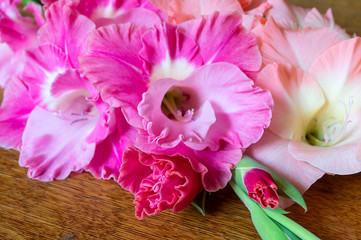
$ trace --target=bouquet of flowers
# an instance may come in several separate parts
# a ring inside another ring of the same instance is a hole
[[[36,1],[0,0],[0,87],[5,90],[0,110],[0,147],[16,149],[20,152],[19,165],[28,168],[28,177],[42,181],[65,179],[72,172],[89,171],[96,179],[112,179],[134,195],[135,214],[138,219],[169,209],[176,213],[191,204],[204,214],[204,204],[209,192],[216,192],[229,184],[250,211],[255,226],[262,239],[319,239],[286,216],[285,208],[295,202],[307,210],[302,194],[318,179],[325,174],[353,174],[361,171],[361,128],[357,127],[361,117],[361,44],[359,36],[350,36],[334,22],[331,10],[323,14],[315,9],[305,9],[281,0],[49,0]]]

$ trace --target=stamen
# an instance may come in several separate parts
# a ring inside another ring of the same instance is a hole
[[[71,125],[75,123],[88,120],[88,118],[81,118],[79,119],[74,120],[69,124]]]
[[[163,112],[170,118],[179,121],[184,122],[188,122],[195,119],[193,117],[195,112],[194,108],[188,109],[189,110],[183,109],[185,108],[181,106],[183,101],[185,101],[185,102],[190,99],[190,98],[189,94],[182,92],[178,93],[174,91],[172,92],[168,92],[164,97],[162,103],[166,108],[167,112]],[[180,98],[179,98],[178,94],[182,94]]]
[[[343,122],[330,125],[329,127],[326,127],[326,122],[323,122],[322,126],[323,130],[324,141],[324,146],[329,146],[334,144],[342,138],[346,132],[347,131],[345,131],[348,125],[351,121],[349,119],[353,102],[353,98],[354,97],[350,96],[348,106],[343,102],[341,100],[340,103],[344,108],[345,110],[345,116]]]

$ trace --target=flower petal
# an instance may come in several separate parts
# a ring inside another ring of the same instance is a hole
[[[352,174],[357,173],[361,171],[361,160],[358,155],[358,153],[360,146],[360,140],[357,140],[346,144],[338,145],[330,147],[324,147],[312,146],[306,143],[302,142],[291,142],[289,146],[289,151],[296,160],[307,162],[316,167],[328,173],[335,174]]]
[[[242,27],[242,16],[236,13],[230,14],[225,14],[217,12],[216,13],[183,23],[179,25],[180,31],[187,34],[195,39],[199,46],[200,53],[203,59],[204,63],[226,62],[234,64],[247,74],[257,72],[261,66],[261,56],[258,49],[255,36],[247,31]]]
[[[75,68],[79,68],[78,58],[85,48],[86,44],[84,44],[91,30],[95,28],[94,23],[86,17],[77,13],[72,9],[66,5],[63,1],[58,1],[53,4],[45,11],[46,23],[39,29],[38,34],[39,39],[41,43],[50,43],[54,44],[63,50],[63,51],[68,57],[71,67]],[[63,23],[60,26],[59,23]]]
[[[296,31],[282,29],[275,23],[273,19],[269,19],[264,29],[261,39],[262,43],[261,51],[265,64],[274,62],[282,64],[290,64],[307,72],[311,66],[319,55],[331,46],[343,40],[336,32],[328,28],[312,29],[308,28]]]
[[[191,19],[197,18],[203,15],[209,15],[217,11],[222,12],[229,12],[238,11],[242,13],[244,12],[240,4],[237,0],[184,0],[150,0],[153,4],[164,12],[168,15],[168,21],[178,24]]]
[[[22,81],[16,78],[12,78],[6,86],[3,99],[0,110],[0,146],[4,148],[13,148],[19,150],[21,149],[23,132],[30,113],[33,109],[34,105],[27,91],[26,87]]]
[[[79,96],[84,96],[88,95],[88,91],[86,89],[86,84],[83,79],[80,78],[79,71],[70,69],[68,69],[69,65],[66,56],[60,48],[52,44],[45,44],[26,52],[28,61],[22,74],[22,79],[28,84],[30,93],[34,103],[46,109],[53,111],[64,111],[69,107],[73,100]]]
[[[106,138],[102,141],[97,144],[95,150],[94,156],[90,163],[85,168],[86,171],[90,171],[96,178],[104,179],[108,179],[112,178],[117,181],[120,173],[120,167],[122,163],[122,157],[127,147],[135,144],[135,137],[137,132],[135,128],[131,127],[126,121],[120,109],[121,108],[117,108],[111,117],[112,121],[116,121],[115,125],[116,124]]]
[[[293,144],[289,140],[283,139],[268,130],[266,130],[261,140],[247,149],[246,154],[250,156],[281,176],[289,181],[302,193],[306,191],[315,181],[323,176],[324,172],[304,161],[300,161],[293,157],[289,151],[289,144]]]
[[[281,137],[287,139],[299,141],[304,137],[308,125],[311,120],[317,113],[325,103],[324,95],[316,80],[315,80],[303,71],[290,65],[285,65],[269,64],[262,70],[256,83],[259,86],[270,91],[274,100],[274,105],[273,116],[270,127],[271,131]]]
[[[222,140],[227,142],[236,148],[246,148],[251,144],[258,141],[263,133],[263,129],[269,125],[271,116],[271,111],[273,104],[272,96],[268,92],[253,86],[253,81],[248,78],[238,67],[228,63],[217,63],[203,66],[195,70],[189,78],[176,84],[175,86],[191,88],[198,96],[200,102],[209,101],[214,109],[216,120],[209,130],[204,141],[213,151],[219,149]],[[196,141],[191,143],[186,143],[189,147],[195,148]]]
[[[341,101],[347,104],[351,95],[353,102],[352,108],[357,109],[361,107],[361,97],[360,93],[361,89],[361,40],[358,36],[349,40],[345,40],[330,48],[320,56],[317,59],[310,69],[310,73],[317,81],[323,90],[328,102],[333,103]]]
[[[177,81],[172,79],[161,79],[152,84],[147,92],[143,95],[143,99],[138,107],[139,115],[144,118],[143,122],[144,128],[147,132],[149,142],[155,142],[161,146],[166,148],[170,148],[174,147],[182,141],[194,146],[194,142],[199,144],[202,146],[200,147],[196,145],[193,147],[202,149],[206,147],[202,145],[203,138],[205,138],[209,128],[215,121],[215,117],[214,112],[210,103],[206,100],[200,107],[198,113],[199,117],[189,122],[184,122],[171,119],[166,116],[161,110],[162,101],[166,93]]]
[[[157,25],[154,29],[147,32],[142,36],[143,47],[139,53],[140,57],[144,62],[144,72],[150,77],[150,81],[153,82],[159,79],[166,78],[171,78],[181,80],[189,76],[192,71],[203,63],[201,57],[198,53],[198,45],[193,39],[185,34],[179,32],[176,25],[164,22],[162,25]]]
[[[103,100],[114,107],[122,107],[125,113],[127,120],[132,124],[141,126],[141,122],[137,112],[137,106],[141,100],[142,95],[147,89],[147,82],[143,81],[141,73],[142,63],[138,57],[138,53],[141,48],[141,43],[140,39],[145,30],[144,27],[137,28],[132,24],[124,24],[122,25],[112,25],[100,28],[92,32],[89,38],[89,44],[87,52],[80,58],[81,66],[87,78],[99,89]]]
[[[24,58],[23,56],[19,54],[15,54],[8,44],[4,43],[0,43],[0,53],[1,51],[0,60],[0,87],[4,87],[7,82],[8,81],[14,76],[16,76],[22,71],[24,63]]]
[[[212,151],[208,149],[200,151],[195,150],[188,147],[182,143],[173,148],[164,148],[160,147],[156,144],[152,144],[148,142],[148,138],[143,134],[138,134],[137,139],[136,146],[141,146],[140,149],[145,152],[150,153],[167,155],[171,156],[179,154],[189,159],[193,169],[197,172],[201,173],[203,187],[206,191],[215,192],[225,187],[231,178],[232,176],[231,169],[235,168],[242,157],[242,149],[221,149],[217,151]]]
[[[60,118],[51,112],[46,111],[36,106],[30,115],[24,131],[22,149],[19,161],[20,166],[29,168],[28,173],[28,177],[44,181],[50,181],[54,179],[64,179],[72,172],[77,172],[82,171],[85,166],[90,162],[94,154],[95,144],[88,144],[85,140],[93,129],[97,121],[96,117],[94,120],[73,122]]]

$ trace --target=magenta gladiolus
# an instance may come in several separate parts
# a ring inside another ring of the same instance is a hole
[[[248,196],[253,199],[257,201],[263,208],[269,207],[273,209],[278,207],[279,202],[279,198],[277,192],[277,186],[271,174],[264,170],[256,168],[253,168],[245,173],[243,180],[248,192]]]
[[[135,195],[136,215],[139,219],[143,219],[147,215],[154,215],[166,209],[170,209],[174,212],[180,211],[190,204],[202,189],[201,174],[193,170],[189,160],[179,154],[170,156],[165,155],[147,154],[135,148],[128,148],[123,157],[123,163],[120,170],[120,176],[118,180],[119,184],[125,189],[130,191]]]

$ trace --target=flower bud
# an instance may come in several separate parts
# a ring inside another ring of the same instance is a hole
[[[253,168],[247,171],[244,176],[243,180],[246,188],[248,192],[248,196],[256,201],[264,208],[270,207],[272,209],[278,207],[279,201],[279,197],[277,193],[277,186],[271,174],[264,170],[257,168]]]

